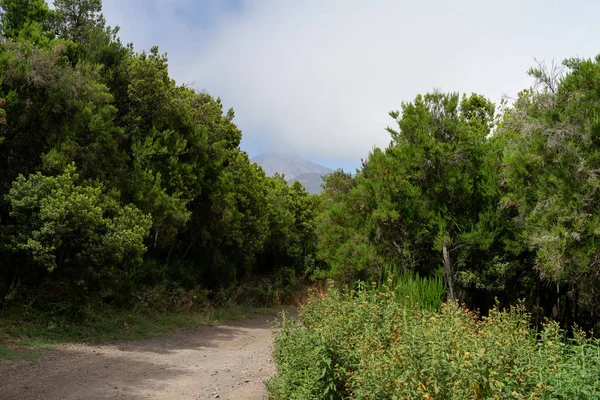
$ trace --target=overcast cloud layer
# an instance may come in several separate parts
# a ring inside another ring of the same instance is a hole
[[[104,0],[104,12],[109,25],[120,25],[123,42],[133,42],[138,51],[156,44],[169,55],[171,73],[178,81],[221,97],[227,107],[235,107],[237,123],[244,135],[242,146],[252,156],[268,151],[296,152],[331,167],[357,167],[373,146],[385,147],[390,140],[384,129],[394,121],[386,114],[417,95],[438,88],[444,91],[479,92],[497,101],[504,95],[515,96],[518,91],[530,85],[526,72],[536,58],[549,61],[573,56],[592,57],[600,52],[597,44],[600,28],[595,19],[600,13],[600,2],[592,1],[400,1],[310,0],[306,1],[146,0]]]

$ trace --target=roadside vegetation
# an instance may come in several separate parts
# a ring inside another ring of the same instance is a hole
[[[539,332],[530,328],[531,315],[526,312],[523,304],[517,304],[510,310],[491,309],[485,317],[451,303],[443,303],[437,310],[426,307],[412,306],[401,299],[402,286],[385,285],[378,290],[359,289],[342,291],[332,288],[322,296],[315,296],[301,309],[300,323],[293,319],[284,320],[282,330],[276,337],[274,356],[278,366],[278,375],[267,383],[273,399],[374,399],[378,398],[419,399],[592,399],[600,397],[598,374],[600,370],[600,343],[577,328],[570,337],[553,321],[547,321]]]

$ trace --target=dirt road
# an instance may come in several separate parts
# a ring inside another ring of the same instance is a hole
[[[105,399],[109,398],[130,399],[267,399],[263,381],[274,373],[274,367],[271,361],[272,331],[269,322],[275,317],[266,316],[226,325],[209,326],[176,333],[166,337],[142,341],[96,346],[81,345],[65,346],[43,352],[39,361],[0,362],[0,399],[16,400],[21,399]]]

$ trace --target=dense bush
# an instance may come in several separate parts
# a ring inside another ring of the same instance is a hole
[[[506,310],[493,309],[488,316],[483,318],[452,303],[445,303],[436,311],[406,306],[387,285],[381,290],[340,291],[332,288],[324,296],[314,296],[301,311],[300,322],[285,318],[282,329],[276,336],[274,355],[279,373],[267,383],[274,399],[340,399],[344,398],[367,399],[575,399],[590,399],[600,397],[600,343],[577,330],[572,339],[567,339],[555,322],[548,322],[540,334],[529,327],[529,318],[522,305]]]
[[[66,168],[63,174],[55,177],[48,177],[38,173],[25,178],[22,174],[14,183],[6,198],[11,204],[11,216],[15,221],[15,233],[12,239],[14,248],[27,254],[38,264],[50,272],[67,264],[77,265],[82,270],[84,265],[92,270],[91,273],[97,275],[112,275],[114,271],[140,265],[146,249],[143,243],[151,224],[151,218],[132,205],[123,206],[118,200],[104,193],[104,187],[98,183],[81,183],[73,165]],[[79,272],[77,278],[84,279],[90,273]]]

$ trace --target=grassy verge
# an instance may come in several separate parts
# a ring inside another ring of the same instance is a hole
[[[32,350],[21,348],[14,348],[10,347],[8,348],[0,346],[0,360],[21,360],[34,361],[40,358],[40,353]]]
[[[33,360],[40,357],[36,349],[50,348],[58,344],[73,343],[83,343],[96,344],[117,341],[146,339],[156,337],[180,330],[215,324],[241,320],[262,315],[275,315],[283,308],[258,308],[242,306],[233,306],[201,312],[167,313],[163,312],[107,310],[93,314],[81,322],[36,312],[23,313],[13,310],[0,316],[0,360],[11,360],[20,359]]]

